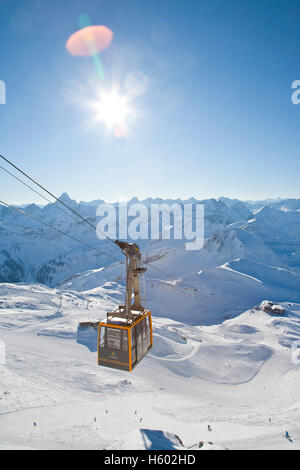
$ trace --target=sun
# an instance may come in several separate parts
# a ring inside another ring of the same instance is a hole
[[[125,125],[127,116],[130,114],[130,109],[128,105],[128,101],[125,96],[121,96],[115,91],[108,92],[110,93],[105,92],[101,93],[100,98],[96,105],[97,111],[97,120],[105,122],[108,128],[112,129],[116,127]]]

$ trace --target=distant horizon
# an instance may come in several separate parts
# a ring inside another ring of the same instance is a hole
[[[60,199],[66,195],[73,201],[74,201],[78,204],[90,204],[98,202],[102,202],[110,204],[125,203],[129,203],[135,200],[142,202],[150,200],[153,201],[159,200],[164,201],[177,201],[188,202],[193,200],[199,202],[203,201],[214,200],[218,201],[224,199],[234,200],[238,201],[242,203],[254,204],[261,203],[273,203],[290,200],[299,200],[300,196],[298,197],[280,197],[260,199],[246,199],[246,200],[234,197],[223,196],[217,197],[205,197],[197,198],[193,196],[186,198],[182,198],[162,197],[158,196],[154,197],[150,196],[142,199],[135,196],[127,200],[112,201],[106,200],[100,197],[95,199],[90,200],[86,200],[78,199],[65,192],[58,196],[56,196]],[[35,201],[26,202],[22,201],[20,202],[8,202],[8,204],[19,206],[25,206],[34,205],[44,207],[51,203],[44,203]],[[55,199],[54,201],[52,203],[55,203]]]
[[[138,199],[139,201],[143,201],[149,199],[178,200],[186,201],[192,199],[199,201],[213,199],[217,200],[224,198],[246,202],[277,201],[291,199],[300,199],[300,193],[296,195],[279,196],[275,195],[257,196],[240,197],[235,195],[226,195],[222,194],[217,196],[214,194],[203,194],[199,196],[191,195],[152,195],[154,194],[132,195],[126,196],[122,194],[119,198],[114,198],[94,195],[83,197],[85,196],[73,195],[73,191],[55,191],[53,187],[43,182],[42,185],[45,184],[45,188],[49,190],[58,197],[67,194],[70,198],[78,203],[82,202],[87,203],[99,200],[109,203],[124,202],[122,201],[128,202],[134,199]],[[40,197],[33,194],[32,198],[26,197],[24,194],[24,199],[22,196],[24,192],[28,192],[25,187],[23,191],[19,184],[20,196],[15,200],[13,194],[5,198],[3,193],[1,197],[5,200],[4,201],[10,204],[17,204],[19,205],[24,204],[28,205],[29,204],[44,205]],[[29,182],[25,177],[23,181],[32,186],[34,189],[38,190],[40,189]],[[88,189],[87,193],[90,193],[91,188]],[[14,173],[19,176],[17,172]]]

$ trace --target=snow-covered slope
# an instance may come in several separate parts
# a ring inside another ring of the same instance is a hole
[[[271,298],[277,301],[289,301],[300,302],[300,274],[287,270],[244,258],[239,258],[223,264],[224,258],[219,258],[220,265],[210,265],[205,258],[205,249],[197,255],[189,254],[182,249],[173,252],[157,261],[154,265],[161,271],[153,270],[150,265],[146,277],[146,289],[147,305],[154,315],[170,318],[194,325],[209,325],[223,322],[227,317],[232,318],[266,298]],[[97,294],[99,285],[103,289],[115,286],[121,291],[125,289],[124,267],[116,264],[108,267],[90,271],[76,275],[61,284],[59,288]],[[160,271],[167,272],[176,277],[176,282],[162,275]],[[197,256],[202,257],[201,262],[197,260]],[[199,265],[204,267],[198,272]]]
[[[59,282],[77,273],[91,269],[96,269],[113,261],[94,252],[61,234],[57,233],[33,220],[16,213],[9,208],[0,206],[0,282],[27,282],[37,281],[53,287]],[[27,213],[89,244],[118,257],[118,252],[105,241],[99,241],[94,230],[62,206],[56,202],[42,207],[33,204],[25,208]],[[202,201],[205,205],[206,234],[208,234],[219,228],[223,228],[229,224],[241,219],[238,215],[220,201],[212,200]],[[96,225],[96,210],[100,201],[95,201],[91,203],[77,203],[64,193],[60,199]],[[149,247],[150,251],[160,246],[159,242],[153,244],[141,241],[141,246]],[[172,202],[148,199],[143,203],[148,207],[153,203]],[[177,246],[176,242],[168,241],[167,246]],[[184,201],[173,201],[183,205]],[[137,201],[131,200],[129,205]],[[248,211],[245,212],[244,216],[248,215]]]
[[[187,270],[197,272],[206,267],[219,266],[238,258],[243,258],[287,269],[298,270],[300,263],[300,214],[296,200],[289,200],[289,210],[283,207],[270,204],[260,208],[251,213],[247,204],[226,198],[197,201],[193,199],[187,201],[154,199],[150,198],[142,202],[147,208],[152,204],[175,203],[183,205],[185,203],[202,203],[205,207],[205,246],[203,250],[191,253],[184,250],[184,241],[176,240],[139,240],[140,247],[147,252],[150,259],[163,256],[168,259],[165,264],[170,264],[170,270],[179,277],[184,275]],[[0,282],[40,282],[52,287],[79,273],[100,268],[113,263],[112,259],[79,244],[75,241],[15,212],[8,208],[0,206]],[[56,202],[42,207],[33,204],[25,208],[28,213],[86,243],[106,252],[116,258],[121,260],[121,256],[113,245],[98,239],[95,232],[86,224]],[[62,194],[61,200],[76,210],[93,223],[97,224],[96,209],[101,200],[88,203],[77,203],[66,194]],[[134,198],[128,205],[138,202]]]
[[[0,340],[6,343],[6,364],[0,364],[0,449],[14,448],[53,449],[170,449],[198,448],[201,441],[202,449],[299,449],[300,367],[293,348],[300,339],[300,304],[282,304],[287,313],[279,316],[264,312],[262,308],[252,309],[219,325],[193,327],[183,322],[171,319],[154,317],[154,348],[132,374],[97,367],[95,349],[97,333],[90,328],[88,339],[77,330],[78,322],[87,319],[98,320],[118,302],[121,293],[113,283],[100,290],[79,293],[52,289],[36,284],[1,284],[0,289]],[[293,443],[284,438],[285,429],[289,431]]]
[[[30,282],[35,281],[52,286],[76,273],[111,263],[112,259],[88,248],[71,239],[44,226],[35,221],[13,211],[9,208],[0,205],[0,282]],[[91,227],[56,202],[42,207],[33,204],[25,208],[27,213],[43,222],[69,234],[73,237],[81,240],[91,246],[115,256],[117,258],[122,258],[114,247],[107,246],[107,242],[99,240]],[[96,207],[77,203],[64,194],[60,199],[92,222],[96,223]]]
[[[156,271],[149,266],[147,277],[147,302],[156,315],[182,320],[194,324],[211,324],[236,315],[267,297],[282,301],[300,302],[299,288],[300,258],[300,213],[297,208],[297,200],[267,202],[261,207],[250,210],[249,204],[226,198],[197,201],[193,199],[187,201],[154,199],[142,201],[149,208],[151,204],[176,203],[180,204],[202,202],[205,207],[205,243],[203,249],[198,251],[186,251],[184,240],[139,240],[142,250],[146,251],[151,264],[161,271]],[[52,287],[56,286],[65,290],[86,291],[105,286],[107,282],[115,283],[118,290],[124,286],[124,265],[90,249],[8,209],[0,206],[0,282],[38,282]],[[106,241],[100,241],[90,227],[72,214],[68,215],[61,211],[62,207],[55,203],[42,207],[34,205],[25,208],[28,213],[111,255],[116,259],[123,259],[118,249]],[[96,225],[96,209],[101,200],[88,203],[77,203],[64,193],[60,198]],[[128,205],[139,202],[134,198]],[[174,281],[160,272],[165,271]]]
[[[109,254],[121,262],[110,259],[0,205],[0,340],[6,343],[7,364],[0,364],[0,448],[73,448],[114,449],[143,448],[151,449],[198,448],[201,441],[203,448],[300,448],[298,438],[300,430],[296,417],[300,410],[299,395],[300,371],[295,352],[300,340],[300,214],[297,200],[266,201],[252,204],[226,198],[201,201],[170,201],[147,199],[143,204],[202,202],[205,206],[205,244],[201,251],[186,251],[182,240],[144,240],[139,243],[150,261],[146,275],[146,298],[154,318],[154,349],[132,374],[96,367],[96,330],[78,331],[78,322],[85,320],[97,321],[117,305],[123,303],[125,284],[125,266],[121,255],[113,245],[99,239],[85,223],[58,210],[56,204],[27,206],[25,210],[32,215]],[[95,224],[98,201],[77,204],[65,194],[61,198]],[[286,308],[286,315],[275,316],[255,306],[268,298]],[[294,438],[292,443],[282,437],[287,428]]]

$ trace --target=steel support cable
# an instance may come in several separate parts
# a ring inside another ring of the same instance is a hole
[[[0,156],[3,160],[14,168],[39,187],[57,201],[68,209],[91,227],[97,231],[97,227],[88,220],[82,216],[76,211],[67,204],[62,201],[31,177],[9,160],[7,158],[0,154]],[[167,273],[152,265],[148,264],[151,268],[159,272],[175,282],[179,281]],[[17,179],[49,202],[52,203],[49,200],[22,181],[20,180],[2,167],[1,168],[15,178]],[[113,244],[117,248],[115,241],[109,237],[104,233],[105,238]],[[115,260],[113,257],[93,247],[88,247],[95,249],[105,255]],[[64,232],[58,230],[51,226],[49,227],[62,233],[72,238],[72,237]],[[183,287],[185,285],[189,289],[195,290],[195,288],[186,284],[182,283]],[[2,203],[14,209],[18,211],[15,207],[7,205],[6,203]],[[28,214],[25,214],[25,212],[19,211],[25,215],[27,215],[32,218],[34,218]],[[45,224],[37,219],[34,219],[39,222]]]
[[[56,196],[40,184],[34,179],[23,171],[13,163],[7,159],[7,158],[0,154],[0,158],[4,159],[3,160],[14,168],[39,187],[58,202],[64,206],[72,212],[78,217],[85,222],[94,229],[97,230],[97,227],[93,224],[87,219],[82,216],[76,211],[67,204],[62,201]],[[115,241],[113,240],[105,234],[103,234],[106,238],[108,240],[116,246]]]
[[[156,267],[149,263],[146,265],[149,266],[153,269],[159,272],[170,279],[176,283],[180,282],[181,284],[181,286],[177,285],[172,285],[174,288],[181,289],[185,291],[187,290],[185,289],[193,290],[194,293],[198,290],[194,287],[190,286],[187,284],[177,280],[177,279],[160,269]]]
[[[67,233],[48,224],[22,210],[19,209],[5,202],[0,200],[0,204],[13,210],[18,213],[27,217],[65,236],[93,250],[98,252],[102,255],[110,258],[119,263],[123,262],[117,259],[110,255],[76,238]],[[150,267],[160,272],[166,276],[177,282],[177,280],[161,270],[149,264]],[[171,283],[170,287],[174,288],[174,289],[182,292],[187,293],[184,288],[177,285],[172,285]],[[188,288],[195,289],[190,287]]]
[[[35,190],[35,189],[28,185],[22,180],[5,168],[0,165],[0,168],[5,172],[11,176],[13,178],[24,185],[49,203],[52,204],[54,202],[47,198],[39,192]],[[61,208],[59,206],[55,206],[56,208],[66,215],[70,217],[75,221],[78,220],[69,213],[65,211]]]
[[[38,222],[43,225],[54,230],[59,233],[64,235],[77,242],[82,244],[83,245],[100,253],[101,255],[106,256],[110,258],[119,263],[121,262],[121,261],[106,253],[102,251],[97,248],[90,245],[63,231],[52,226],[29,214],[28,213],[0,200],[0,204],[9,208],[33,220]]]

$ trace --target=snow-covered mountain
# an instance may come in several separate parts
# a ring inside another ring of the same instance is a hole
[[[103,256],[99,253],[82,245],[76,241],[43,225],[36,221],[17,213],[6,207],[0,206],[0,282],[10,282],[35,281],[52,286],[75,273],[105,265],[112,261],[109,257]],[[57,202],[41,207],[33,204],[24,208],[28,214],[86,243],[110,254],[114,251],[105,241],[100,241],[93,230],[84,222],[58,203]],[[96,223],[96,206],[77,203],[69,198],[68,194],[64,194],[59,198],[71,207],[79,212],[87,219]]]
[[[205,207],[205,243],[203,249],[198,251],[185,251],[185,240],[141,240],[139,244],[158,271],[153,270],[150,266],[147,275],[147,297],[150,307],[161,316],[170,316],[164,305],[169,305],[174,319],[183,317],[193,324],[210,323],[238,313],[268,297],[281,301],[300,301],[300,212],[298,208],[299,200],[285,200],[255,203],[252,210],[249,203],[225,198],[198,201],[191,199],[186,201],[155,199],[149,198],[145,201],[131,200],[129,206],[141,201],[147,208],[152,204],[188,204],[202,203]],[[92,228],[56,202],[43,207],[32,204],[24,209],[31,215],[112,256],[113,260],[55,231],[0,205],[0,282],[37,282],[52,287],[58,286],[79,291],[94,289],[108,282],[117,282],[121,288],[124,283],[124,265],[117,264],[114,260],[123,260],[118,248],[104,240],[99,240]],[[74,201],[65,193],[60,199],[97,225],[96,210],[101,199],[88,203]],[[164,271],[172,277],[174,282],[160,272]]]
[[[253,207],[240,201],[224,199],[200,201],[205,205],[205,242],[202,251],[186,251],[183,240],[144,240],[140,244],[150,261],[146,275],[147,305],[153,313],[154,348],[132,374],[98,367],[96,357],[97,331],[91,328],[83,331],[78,325],[82,321],[97,321],[125,300],[125,266],[119,252],[111,243],[99,240],[93,230],[80,220],[58,210],[55,204],[42,207],[31,205],[24,208],[32,216],[112,255],[117,261],[105,256],[0,205],[0,345],[2,352],[0,359],[0,449],[180,449],[268,449],[298,449],[299,380],[300,308],[300,213],[296,205],[257,204]],[[95,225],[97,202],[78,204],[63,194],[62,199]],[[285,439],[285,430],[290,431],[291,439]],[[144,203],[149,206],[154,200],[148,199]],[[3,344],[6,352],[3,363]]]
[[[192,327],[182,320],[154,317],[154,347],[133,373],[98,367],[96,354],[97,330],[77,328],[80,321],[101,319],[108,310],[117,305],[122,293],[114,283],[85,293],[71,292],[35,284],[0,284],[0,340],[6,344],[6,361],[0,363],[0,449],[123,449],[171,450],[200,449],[299,449],[299,380],[300,368],[298,355],[293,346],[300,341],[300,305],[287,303],[276,306],[266,302],[218,325]],[[289,431],[291,439],[285,439],[285,430]],[[274,308],[281,313],[276,315]]]

